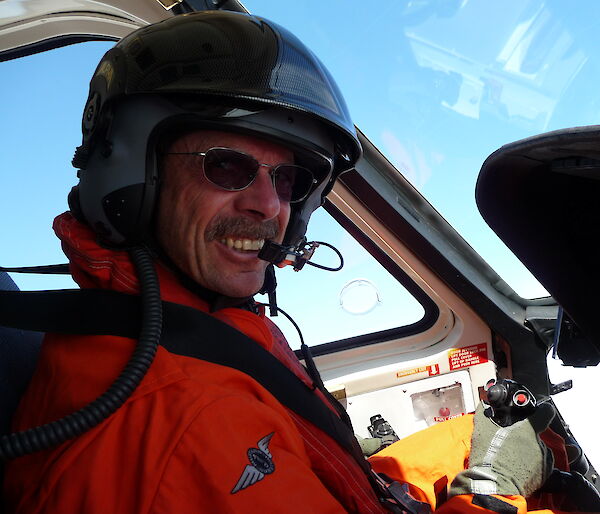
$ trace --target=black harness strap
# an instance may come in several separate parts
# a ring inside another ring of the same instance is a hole
[[[13,328],[44,332],[90,335],[117,335],[133,338],[139,337],[141,309],[138,297],[105,290],[58,290],[54,291],[0,291],[0,325]]]
[[[368,472],[369,468],[356,441],[352,430],[333,413],[313,391],[274,356],[254,341],[232,327],[211,316],[193,309],[172,304],[165,304],[164,316],[166,321],[172,328],[167,328],[161,343],[166,349],[175,354],[192,357],[237,369],[253,378],[272,394],[282,404],[323,430],[356,458],[363,469]]]
[[[34,266],[28,267],[4,267],[0,266],[0,271],[12,273],[24,273],[47,274],[70,274],[69,268],[69,264],[57,264],[53,265]]]
[[[179,355],[192,357],[237,369],[250,376],[264,387],[284,405],[321,429],[353,455],[364,471],[370,475],[369,465],[365,460],[351,429],[334,414],[315,393],[274,356],[241,332],[211,316],[192,308],[163,301],[163,318],[164,322],[161,345],[171,352]],[[105,290],[63,290],[34,292],[0,291],[0,325],[37,331],[74,334],[109,335],[137,338],[139,330],[140,309],[138,297]]]

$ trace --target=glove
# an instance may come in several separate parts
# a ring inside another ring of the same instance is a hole
[[[356,434],[355,435],[364,456],[369,457],[374,454],[378,452],[383,446],[382,439],[378,438],[364,438]]]
[[[527,418],[506,427],[500,427],[484,414],[483,401],[477,408],[474,419],[474,428],[468,469],[458,474],[452,483],[450,490],[450,496],[465,494],[503,495],[508,496],[514,495],[529,496],[542,486],[552,471],[554,460],[551,452],[539,438],[539,434],[547,428],[556,414],[554,407],[548,403],[539,404],[535,411]]]

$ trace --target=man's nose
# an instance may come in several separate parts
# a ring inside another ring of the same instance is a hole
[[[238,199],[239,200],[238,207],[245,212],[261,220],[265,220],[275,218],[279,213],[281,209],[281,201],[275,189],[270,171],[267,167],[261,167],[253,183],[246,189],[240,192]]]

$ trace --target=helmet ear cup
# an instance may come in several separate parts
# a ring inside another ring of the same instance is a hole
[[[154,201],[145,196],[150,195],[153,199],[155,192],[148,192],[147,184],[133,184],[113,191],[102,198],[102,207],[109,224],[104,230],[109,234],[111,230],[115,230],[120,234],[124,236],[126,244],[135,244],[143,242],[147,239],[153,205]],[[96,230],[101,231],[103,227],[99,223]]]
[[[70,210],[72,214],[77,220],[81,222],[86,223],[86,221],[81,208],[79,194],[79,187],[74,185],[68,195],[68,205]]]

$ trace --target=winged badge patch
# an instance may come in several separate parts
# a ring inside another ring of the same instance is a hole
[[[234,494],[262,480],[265,476],[274,472],[275,466],[268,446],[271,439],[274,434],[274,432],[259,440],[257,444],[258,448],[249,448],[247,452],[249,463],[245,468],[240,478],[234,488],[232,489],[231,494]]]

